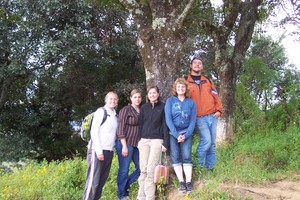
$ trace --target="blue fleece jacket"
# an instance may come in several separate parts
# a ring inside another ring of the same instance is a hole
[[[196,122],[196,106],[195,102],[191,98],[187,98],[187,97],[182,101],[179,100],[177,96],[172,96],[167,99],[165,106],[165,114],[167,126],[168,126],[172,136],[176,137],[177,139],[181,131],[185,132],[184,134],[186,138],[191,137],[194,131],[195,126]]]

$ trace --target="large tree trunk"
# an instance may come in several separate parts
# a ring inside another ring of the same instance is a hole
[[[183,45],[184,39],[182,35],[183,29],[183,22],[194,0],[182,1],[165,1],[155,0],[141,1],[119,0],[132,14],[137,25],[138,33],[138,45],[144,64],[146,75],[146,80],[147,86],[157,85],[160,90],[161,99],[164,100],[170,95],[173,82],[179,76],[179,72],[183,55]]]
[[[162,100],[166,100],[166,99],[170,94],[173,82],[179,76],[180,62],[182,58],[182,46],[183,48],[182,40],[179,35],[174,35],[174,33],[170,32],[165,34],[160,34],[154,33],[155,36],[152,37],[151,40],[145,41],[144,39],[143,45],[140,45],[139,48],[142,58],[143,58],[146,75],[146,80],[147,86],[158,86],[160,90],[160,95]]]
[[[233,120],[234,110],[234,101],[236,89],[236,84],[238,73],[242,66],[242,63],[245,57],[246,52],[250,45],[256,21],[258,20],[258,7],[262,2],[262,0],[254,0],[252,1],[247,1],[243,2],[239,5],[235,5],[235,1],[232,1],[227,14],[223,24],[228,28],[221,27],[215,28],[213,36],[216,48],[215,65],[217,66],[221,82],[220,93],[220,97],[222,101],[224,109],[224,115],[220,118],[218,126],[217,140],[220,142],[225,141],[232,141],[234,134]],[[227,49],[227,47],[230,41],[230,34],[233,30],[234,24],[233,22],[237,23],[237,30],[235,34],[234,42],[235,42],[231,55]],[[239,12],[241,16],[239,22],[237,22]]]
[[[219,94],[222,101],[224,112],[222,116],[219,120],[217,130],[217,139],[218,143],[224,141],[229,141],[233,138],[234,132],[234,130],[232,124],[233,116],[234,102],[236,79],[236,74],[235,67],[232,63],[228,62],[223,62],[221,68],[223,69],[219,74],[221,81],[220,93]]]

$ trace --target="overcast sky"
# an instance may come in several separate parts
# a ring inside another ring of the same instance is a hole
[[[296,26],[288,25],[288,24],[283,27],[273,27],[271,26],[267,27],[267,31],[268,30],[267,34],[272,36],[272,38],[276,41],[282,34],[286,35],[282,42],[285,48],[287,55],[289,59],[289,64],[295,64],[298,70],[300,71],[300,55],[299,53],[300,49],[299,28],[298,31]],[[272,19],[276,24],[276,20],[278,22],[285,17],[286,13],[282,10],[278,10],[278,15],[275,17],[271,17],[271,21]],[[298,34],[291,34],[296,31],[298,32]]]

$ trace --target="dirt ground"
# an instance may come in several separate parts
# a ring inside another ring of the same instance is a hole
[[[300,180],[297,181],[281,180],[273,183],[266,183],[262,185],[257,186],[253,185],[222,185],[221,188],[225,190],[228,190],[235,194],[242,199],[251,198],[254,200],[264,200],[268,199],[273,200],[300,200]]]
[[[295,180],[281,180],[274,182],[268,182],[260,185],[238,184],[224,184],[220,185],[220,188],[225,191],[229,191],[233,194],[240,199],[266,200],[300,200],[300,177]],[[167,199],[174,200],[186,199],[182,195],[177,192],[179,191],[175,191],[168,194]],[[205,184],[204,180],[199,182],[194,183],[194,187],[199,189]]]

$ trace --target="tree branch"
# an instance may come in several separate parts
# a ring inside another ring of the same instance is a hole
[[[226,29],[224,31],[224,37],[228,38],[236,22],[236,20],[238,16],[241,9],[241,5],[240,1],[236,0],[225,0],[224,3],[224,11],[227,10],[227,12],[223,15],[225,16],[224,19],[223,25]]]
[[[175,21],[175,24],[176,22],[178,28],[181,28],[183,24],[183,22],[188,14],[191,8],[193,3],[194,3],[194,0],[189,0],[186,4],[185,1],[182,1],[181,5],[179,6],[183,8],[183,11],[180,13],[179,14]]]
[[[250,1],[244,2],[242,6],[243,6],[241,14],[241,18],[237,32],[235,39],[233,58],[237,63],[240,63],[244,57],[244,56],[246,52],[249,47],[252,37],[255,24],[259,17],[258,14],[258,7],[262,2],[262,0],[252,0],[254,1]]]

